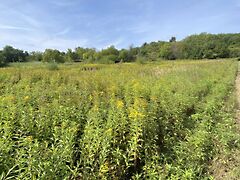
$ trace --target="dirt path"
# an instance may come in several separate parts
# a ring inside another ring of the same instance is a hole
[[[212,168],[213,168],[213,173],[214,179],[219,180],[239,180],[240,178],[240,150],[238,149],[233,149],[231,153],[225,154],[222,156],[217,157],[216,161],[214,160]],[[235,82],[235,91],[237,99],[238,106],[236,112],[236,124],[239,134],[240,132],[240,62],[238,66],[238,71],[237,76]]]
[[[237,149],[233,151],[231,155],[227,158],[226,169],[231,170],[222,174],[225,174],[220,178],[218,179],[224,180],[239,180],[240,178],[240,150],[238,149]],[[238,69],[237,76],[235,82],[236,93],[237,101],[236,119],[236,124],[239,134],[240,132],[240,61],[238,64]],[[230,169],[227,168],[229,165]],[[217,179],[219,178],[215,178]]]
[[[238,109],[236,115],[237,122],[239,125],[240,127],[240,64],[239,62],[239,67],[238,72],[235,83],[236,89],[236,93],[238,105]]]

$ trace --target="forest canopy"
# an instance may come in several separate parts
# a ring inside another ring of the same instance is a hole
[[[3,48],[0,52],[0,67],[8,63],[15,62],[39,61],[46,62],[55,62],[59,63],[70,62],[86,62],[91,63],[95,62],[104,63],[131,62],[140,60],[147,61],[154,61],[162,59],[168,60],[183,59],[206,59],[229,58],[240,58],[240,33],[230,34],[215,34],[201,33],[201,34],[189,36],[182,40],[178,41],[177,42],[176,37],[172,37],[169,41],[161,41],[146,43],[139,47],[135,47],[131,46],[127,49],[117,49],[113,46],[101,50],[97,50],[94,48],[89,48],[77,47],[73,50],[69,49],[65,52],[61,52],[55,49],[47,49],[43,52],[29,52],[17,49],[12,47],[8,45]]]

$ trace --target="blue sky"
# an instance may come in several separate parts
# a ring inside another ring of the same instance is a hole
[[[240,0],[2,0],[0,3],[0,48],[8,44],[18,48],[31,51],[34,50],[43,50],[46,48],[55,48],[61,50],[65,50],[68,48],[74,48],[78,46],[87,47],[94,47],[98,49],[104,48],[110,45],[114,45],[118,48],[126,48],[132,45],[136,46],[148,42],[162,40],[167,40],[172,36],[176,36],[178,40],[183,38],[189,35],[203,32],[216,33],[236,33],[240,32]]]

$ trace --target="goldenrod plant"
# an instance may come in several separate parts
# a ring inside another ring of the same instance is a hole
[[[238,137],[234,127],[234,100],[228,101],[234,98],[234,81],[237,70],[237,61],[232,60],[204,61],[166,61],[157,63],[133,64],[135,63],[103,65],[97,64],[93,65],[81,64],[58,65],[58,70],[54,71],[40,64],[32,66],[28,65],[26,69],[14,66],[0,69],[0,179],[202,179],[213,178],[209,170],[212,160],[221,153],[225,153],[239,146]]]

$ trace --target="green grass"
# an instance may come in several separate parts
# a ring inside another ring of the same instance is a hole
[[[199,179],[210,178],[215,174],[210,171],[212,160],[224,152],[228,152],[239,146],[237,139],[239,138],[235,130],[233,106],[229,108],[235,97],[232,95],[237,68],[237,62],[232,60],[220,61],[176,61],[142,64],[113,64],[109,65],[93,64],[66,64],[58,65],[58,70],[52,71],[44,63],[13,64],[9,67],[0,69],[0,176],[3,180],[7,178],[20,179]]]

